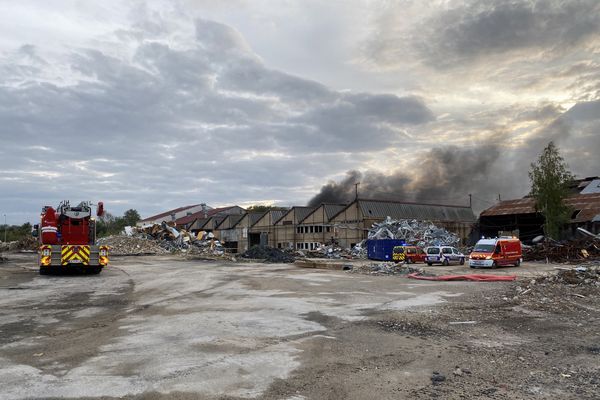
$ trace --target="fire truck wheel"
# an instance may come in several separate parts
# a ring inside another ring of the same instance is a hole
[[[517,267],[519,267],[521,265],[521,261],[519,260],[518,259],[515,265]]]
[[[414,261],[410,258],[407,258],[407,264],[412,264],[413,262]]]

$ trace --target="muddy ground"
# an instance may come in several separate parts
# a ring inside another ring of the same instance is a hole
[[[538,275],[554,270],[555,265],[532,264],[480,273],[518,274],[517,282],[479,283],[414,281],[401,276],[373,276],[337,271],[304,269],[288,265],[241,264],[183,260],[166,256],[118,258],[100,275],[38,276],[32,255],[12,254],[0,267],[0,399],[50,398],[223,399],[249,398],[268,399],[598,399],[600,392],[600,287],[592,284],[539,283]],[[423,267],[431,272],[474,272],[465,267]]]

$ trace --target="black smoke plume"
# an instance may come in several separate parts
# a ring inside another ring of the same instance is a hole
[[[471,149],[464,149],[454,146],[441,147],[432,149],[424,155],[423,160],[407,171],[398,171],[388,175],[378,172],[368,171],[363,173],[355,170],[348,171],[345,178],[338,182],[330,181],[321,188],[320,192],[309,201],[308,206],[316,206],[322,203],[347,203],[355,199],[355,184],[359,182],[359,198],[366,199],[379,199],[403,201],[414,201],[426,203],[468,204],[468,194],[493,187],[493,182],[502,177],[493,175],[492,166],[501,154],[495,145],[481,146]]]

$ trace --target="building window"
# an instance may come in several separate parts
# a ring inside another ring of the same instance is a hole
[[[297,232],[298,234],[302,233],[302,227],[297,227]]]
[[[329,226],[326,227],[326,231],[328,234],[331,230],[331,227]]]

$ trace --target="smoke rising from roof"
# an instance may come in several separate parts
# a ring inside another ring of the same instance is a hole
[[[330,181],[321,188],[320,192],[309,201],[308,206],[316,206],[321,203],[346,203],[352,201],[355,197],[355,184],[360,182],[359,189],[359,197],[371,199],[386,199],[402,201],[415,201],[429,203],[468,204],[468,194],[484,190],[492,186],[495,175],[490,173],[493,165],[501,155],[497,145],[487,145],[469,149],[463,149],[455,146],[437,147],[430,150],[425,156],[422,162],[415,166],[414,171],[398,171],[389,175],[373,171],[362,172],[355,170],[348,171],[345,178],[338,182]]]

